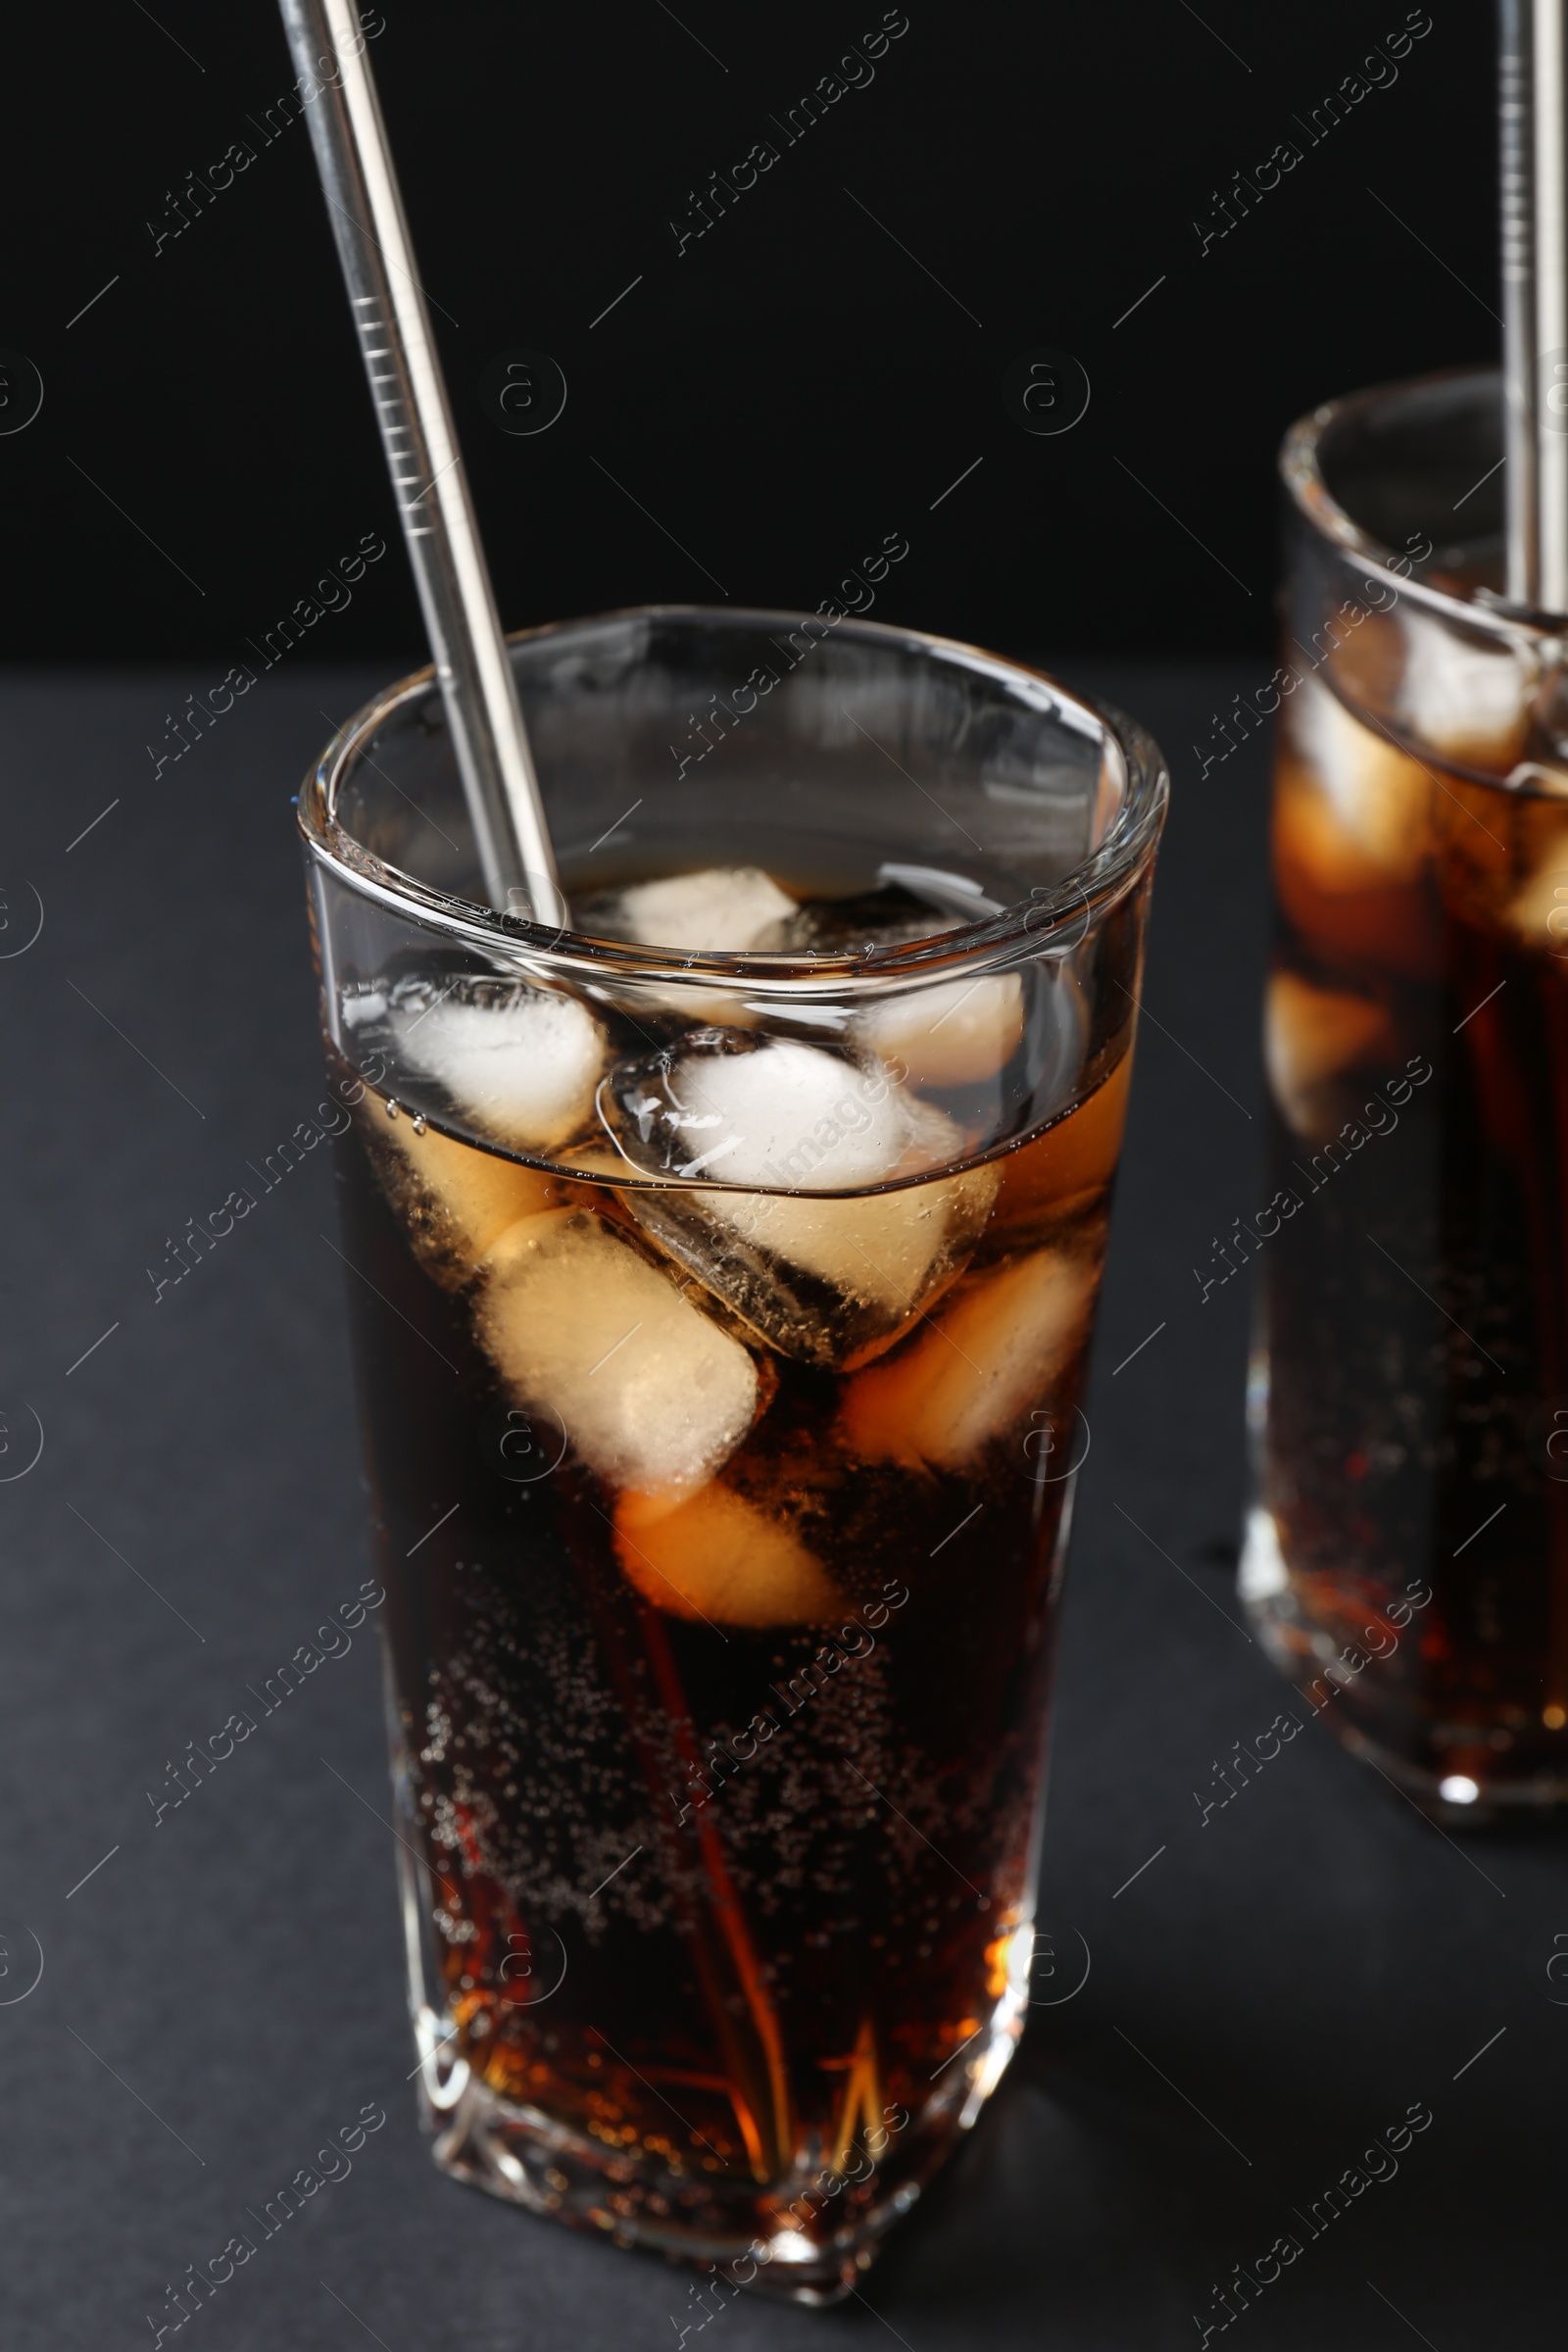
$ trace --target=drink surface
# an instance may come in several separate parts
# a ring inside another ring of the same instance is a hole
[[[1267,1020],[1275,1196],[1261,1256],[1268,1360],[1261,1480],[1272,1535],[1250,1551],[1249,1578],[1290,1668],[1339,1723],[1426,1788],[1445,1786],[1451,1799],[1568,1794],[1568,803],[1544,766],[1500,789],[1529,748],[1516,702],[1454,715],[1438,752],[1413,756],[1314,677],[1300,682],[1283,717],[1273,834],[1279,922]]]
[[[1026,1999],[1036,1828],[1064,1513],[1086,1428],[1078,1409],[1130,1069],[1126,1030],[1068,1054],[1011,975],[931,993],[850,1041],[763,1032],[735,1004],[698,1022],[677,987],[634,1020],[605,1011],[585,1065],[575,1001],[545,1008],[501,985],[415,973],[367,998],[364,1031],[426,1078],[417,1116],[386,1087],[364,1090],[341,1174],[367,1442],[386,1581],[405,1802],[419,1849],[430,2005],[489,2112],[554,2135],[556,2163],[530,2176],[540,2203],[639,2234],[706,2230],[715,2245],[793,2231],[811,2246],[930,2171],[986,2062],[1000,2067]],[[1043,1126],[977,1152],[978,1101],[1042,1054],[1056,1056],[1063,1107]],[[751,915],[830,942],[869,921],[940,927],[930,907],[797,901],[756,875]],[[863,2158],[864,2181],[785,2216],[802,2183]]]

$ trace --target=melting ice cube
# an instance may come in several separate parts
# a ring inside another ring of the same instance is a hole
[[[995,1169],[986,1167],[857,1199],[667,1188],[628,1191],[622,1197],[646,1231],[760,1337],[795,1360],[829,1368],[848,1368],[884,1351],[962,1269],[984,1228],[997,1188]]]
[[[589,1009],[574,998],[500,977],[466,976],[442,988],[431,982],[405,983],[395,991],[388,1018],[395,1053],[405,1067],[442,1084],[460,1112],[478,1129],[516,1150],[548,1151],[566,1142],[587,1122],[606,1056],[605,1035]]]
[[[674,1491],[696,1487],[711,1476],[750,1429],[760,1395],[757,1369],[748,1351],[597,1215],[568,1208],[530,1216],[514,1225],[488,1251],[475,1318],[479,1338],[519,1405],[558,1413],[574,1448],[596,1474],[615,1487]]]
[[[1023,990],[1020,976],[1013,972],[933,984],[881,1003],[857,1024],[857,1035],[887,1060],[898,1062],[913,1084],[946,1087],[975,1084],[991,1076],[1008,1060],[1022,1038],[1024,1023]]]
[[[709,868],[638,884],[619,891],[577,901],[577,919],[581,927],[607,937],[686,954],[771,952],[797,905],[760,867]],[[645,1004],[701,1021],[723,1021],[744,1025],[749,1017],[745,1004],[700,984],[685,985],[648,981],[637,992]]]
[[[763,945],[764,936],[795,912],[796,904],[760,867],[710,868],[637,884],[605,898],[579,902],[579,922],[607,937],[687,953],[745,953]]]
[[[753,1329],[783,1353],[814,1365],[843,1367],[880,1352],[962,1268],[985,1225],[998,1183],[993,1169],[981,1168],[856,1198],[829,1198],[826,1189],[875,1185],[956,1156],[961,1138],[946,1116],[903,1094],[887,1077],[814,1046],[775,1040],[760,1045],[729,1032],[695,1032],[673,1050],[619,1066],[601,1092],[605,1114],[629,1160],[652,1173],[704,1174],[803,1188],[779,1193],[666,1185],[626,1190],[622,1200],[647,1232]]]
[[[1529,725],[1529,708],[1534,682],[1524,652],[1505,641],[1464,637],[1444,622],[1407,602],[1401,608],[1406,650],[1401,698],[1405,719],[1415,734],[1457,760],[1506,772],[1519,756]]]
[[[1265,1060],[1273,1094],[1283,1115],[1296,1132],[1318,1141],[1342,1124],[1343,1106],[1331,1082],[1361,1062],[1391,1063],[1396,1054],[1395,1032],[1387,1006],[1367,997],[1316,987],[1286,971],[1278,971],[1268,982],[1265,1018]]]
[[[1286,706],[1289,738],[1298,747],[1325,803],[1318,822],[1297,847],[1313,868],[1320,888],[1350,893],[1390,881],[1413,879],[1436,849],[1433,807],[1436,788],[1429,770],[1355,716],[1318,679],[1303,679]],[[1368,874],[1368,863],[1381,870]]]
[[[600,1113],[630,1164],[648,1174],[690,1181],[708,1175],[730,1183],[825,1192],[853,1192],[904,1173],[912,1149],[926,1148],[914,1165],[938,1166],[955,1132],[943,1115],[911,1100],[880,1069],[820,1047],[779,1038],[760,1042],[746,1032],[711,1027],[691,1031],[672,1048],[622,1062],[611,1072],[600,1091]]]
[[[615,1550],[630,1583],[657,1608],[680,1618],[754,1628],[821,1622],[838,1612],[844,1600],[822,1564],[784,1522],[761,1511],[719,1482],[712,1482],[685,1499],[627,1494],[615,1508]]]
[[[854,1374],[843,1391],[842,1424],[848,1443],[865,1458],[958,1469],[971,1463],[986,1445],[1006,1433],[1064,1377],[1088,1332],[1099,1279],[1099,1256],[1049,1249],[969,1279],[947,1300],[930,1331],[908,1341],[896,1357]]]

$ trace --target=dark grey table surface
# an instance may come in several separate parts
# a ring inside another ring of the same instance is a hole
[[[326,1150],[289,1175],[183,1284],[154,1298],[169,1242],[247,1177],[319,1100],[313,999],[289,800],[312,750],[376,680],[303,668],[257,691],[156,783],[145,748],[203,676],[15,678],[0,686],[5,1312],[0,1337],[4,1806],[0,1806],[2,2326],[5,2352],[147,2343],[166,2295],[367,2106],[387,2116],[352,2163],[208,2302],[180,2339],[223,2348],[663,2347],[694,2322],[686,2274],[537,2222],[438,2177],[416,2127],[372,1634],[368,1626],[178,1810],[153,1818],[169,1761],[216,1729],[368,1573]],[[858,2302],[823,2316],[738,2298],[712,2316],[727,2352],[829,2343],[1159,2348],[1197,2345],[1215,2283],[1292,2231],[1304,2251],[1234,2325],[1249,2346],[1456,2351],[1561,2341],[1561,2087],[1568,2079],[1568,1991],[1546,1969],[1568,1940],[1564,1842],[1548,1830],[1449,1840],[1312,1727],[1226,1811],[1200,1816],[1216,1758],[1269,1725],[1284,1692],[1237,1623],[1231,1573],[1242,1494],[1243,1286],[1199,1298],[1213,1236],[1258,1204],[1256,1003],[1264,931],[1264,758],[1256,746],[1200,775],[1191,748],[1249,673],[1075,664],[1064,673],[1139,713],[1171,754],[1178,786],[1156,891],[1144,1032],[1097,1357],[1060,1670],[1043,1911],[1072,1998],[1035,2012],[1022,2050],[971,2143],[893,2239]],[[1391,2173],[1313,2237],[1298,2218],[1413,2104],[1434,2118]]]

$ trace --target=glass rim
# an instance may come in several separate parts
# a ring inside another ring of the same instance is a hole
[[[345,721],[314,762],[297,799],[297,822],[308,855],[358,894],[462,947],[503,956],[512,966],[601,985],[648,981],[732,992],[739,982],[776,996],[808,997],[878,990],[1072,952],[1096,920],[1134,886],[1152,858],[1168,805],[1170,776],[1165,760],[1148,731],[1114,708],[1070,690],[1046,671],[927,631],[882,623],[756,608],[662,604],[626,608],[508,633],[511,648],[615,622],[646,621],[817,629],[884,648],[914,649],[1025,690],[1037,708],[1097,738],[1121,766],[1122,800],[1102,839],[1070,871],[997,914],[904,944],[814,958],[808,969],[791,953],[689,953],[596,937],[497,910],[417,880],[363,846],[347,830],[336,813],[340,790],[367,744],[388,720],[436,682],[430,663],[382,689]]]
[[[1391,548],[1363,527],[1330,490],[1321,466],[1324,438],[1335,428],[1406,398],[1446,387],[1492,387],[1501,399],[1501,371],[1496,366],[1471,365],[1449,368],[1364,388],[1324,402],[1292,423],[1283,436],[1277,459],[1278,471],[1295,509],[1315,531],[1375,577],[1411,561],[1404,552]],[[1399,575],[1399,595],[1471,630],[1481,630],[1517,647],[1524,643],[1546,654],[1561,643],[1566,623],[1561,616],[1511,605],[1489,592],[1439,587],[1405,569]]]

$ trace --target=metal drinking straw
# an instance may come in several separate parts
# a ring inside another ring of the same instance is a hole
[[[1565,74],[1568,71],[1565,0],[1499,0],[1500,203],[1502,281],[1507,596],[1514,603],[1556,614],[1568,612],[1568,145]]]
[[[490,901],[499,910],[514,910],[520,891],[536,922],[559,925],[568,921],[524,727],[421,287],[416,275],[394,167],[357,13],[345,0],[279,0],[366,368]]]

